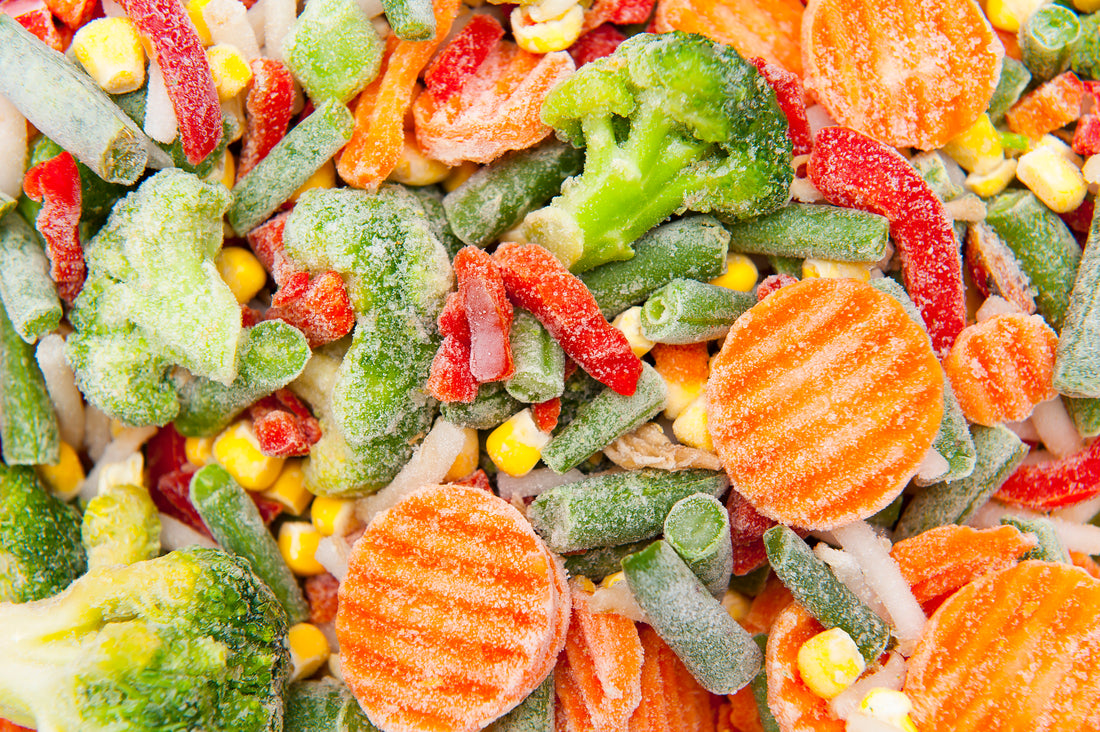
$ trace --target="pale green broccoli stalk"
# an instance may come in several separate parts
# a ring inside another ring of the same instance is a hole
[[[289,685],[286,696],[286,714],[283,732],[378,732],[377,728],[371,723],[346,685],[331,678],[327,677],[318,681],[299,681]]]
[[[182,732],[190,730],[276,731],[282,728],[283,708],[282,693],[290,666],[286,638],[288,619],[268,588],[249,570],[245,561],[214,549],[189,549],[134,564],[93,570],[53,598],[20,605],[0,603],[0,717],[24,726],[56,732]]]
[[[165,424],[177,414],[180,405],[168,373],[174,365],[183,366],[193,374],[228,384],[237,376],[236,352],[241,330],[241,311],[231,291],[219,276],[214,261],[223,240],[222,216],[231,201],[227,190],[219,184],[207,183],[192,175],[172,168],[154,175],[114,207],[106,224],[86,246],[87,281],[69,316],[76,331],[68,339],[66,353],[85,397],[106,413],[129,424]]]
[[[86,567],[85,550],[81,543],[80,516],[73,508],[46,491],[38,481],[32,468],[26,467],[10,467],[0,462],[0,601],[21,603],[48,597],[61,591],[84,572]]]
[[[657,35],[639,33],[620,45],[612,55],[586,65],[549,94],[542,108],[542,120],[573,146],[586,148],[583,174],[565,182],[560,197],[526,217],[522,230],[527,239],[548,248],[576,273],[610,261],[629,259],[633,254],[631,243],[673,214],[691,210],[738,220],[771,212],[787,202],[793,172],[787,122],[766,80],[733,49],[698,35],[674,32]]]
[[[146,489],[142,486],[108,483],[87,505],[84,512],[81,529],[82,541],[87,551],[89,570],[116,565],[123,565],[154,558],[160,553],[160,539],[161,525],[157,509]]]

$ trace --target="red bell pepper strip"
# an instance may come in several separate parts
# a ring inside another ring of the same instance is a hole
[[[591,8],[586,12],[582,32],[587,32],[605,23],[624,24],[644,23],[648,20],[656,0],[595,0]]]
[[[18,14],[14,19],[27,30],[54,50],[64,52],[71,41],[72,32],[69,28],[58,29],[53,16],[48,7],[44,6]]]
[[[494,255],[501,272],[508,295],[515,303],[531,312],[562,347],[565,353],[590,375],[616,392],[628,396],[633,394],[642,371],[641,361],[633,353],[624,334],[610,325],[601,313],[594,297],[581,280],[571,273],[547,250],[539,245],[505,242],[498,247]]]
[[[822,129],[816,138],[808,167],[811,180],[831,203],[884,215],[890,222],[890,234],[899,251],[906,289],[923,317],[936,352],[945,354],[967,322],[959,247],[951,223],[942,203],[918,174],[896,150],[852,129],[838,126]]]
[[[280,389],[273,394],[258,401],[249,407],[249,414],[253,422],[253,429],[263,454],[274,457],[288,457],[308,454],[310,446],[318,441],[322,435],[319,423],[297,397],[287,389]]]
[[[561,410],[561,402],[560,397],[555,397],[545,401],[532,405],[532,414],[533,420],[540,431],[550,434],[557,425]]]
[[[286,66],[277,60],[266,58],[259,58],[252,61],[250,66],[253,76],[245,104],[248,120],[248,127],[244,137],[236,175],[238,182],[254,168],[286,134],[292,115],[294,95],[292,74]]]
[[[605,23],[580,36],[567,50],[578,68],[592,61],[611,55],[620,44],[626,40],[626,36],[610,23]]]
[[[64,151],[54,157],[39,163],[26,172],[23,185],[26,193],[32,200],[43,203],[34,224],[45,240],[51,263],[50,277],[57,283],[60,296],[71,305],[83,286],[86,273],[82,247],[77,229],[81,214],[81,187],[79,173],[75,160],[70,153]]]
[[[1095,114],[1086,114],[1080,118],[1076,127],[1072,141],[1072,148],[1075,153],[1086,157],[1100,153],[1100,117]]]
[[[1093,198],[1087,197],[1082,204],[1072,211],[1058,215],[1074,233],[1078,235],[1087,235],[1090,229],[1094,214],[1095,208],[1095,203]],[[1084,248],[1084,241],[1078,236],[1079,244]]]
[[[328,573],[308,577],[305,581],[305,592],[310,608],[310,622],[316,625],[333,622],[336,617],[338,606],[338,596],[339,582],[336,577]]]
[[[444,338],[433,360],[426,389],[429,394],[440,401],[469,403],[476,399],[479,386],[470,369],[470,335],[460,293],[456,292],[450,294],[437,320],[439,331]]]
[[[492,486],[488,477],[484,470],[479,468],[467,476],[451,482],[454,485],[461,485],[480,489],[493,494]]]
[[[55,17],[61,20],[67,27],[75,31],[94,17],[99,3],[95,0],[45,0],[46,5]]]
[[[1100,438],[1082,451],[1059,460],[1042,463],[1020,465],[999,490],[995,498],[1005,502],[1044,511],[1074,504],[1088,499],[1100,494]]]
[[[806,113],[804,98],[806,93],[799,76],[774,63],[770,63],[763,58],[757,57],[749,60],[759,71],[775,92],[778,105],[788,119],[788,134],[793,144],[793,155],[809,154],[813,147],[813,138]]]
[[[178,469],[162,474],[151,483],[150,495],[159,512],[163,513],[182,522],[208,538],[213,539],[212,535],[190,500],[189,495],[190,481],[198,466],[185,464]]]
[[[733,571],[735,575],[742,576],[763,565],[767,558],[767,554],[763,539],[764,533],[777,523],[758,513],[752,505],[736,491],[731,491],[727,502],[733,551]]]
[[[491,255],[476,247],[467,245],[456,254],[453,264],[469,334],[471,375],[480,383],[503,380],[511,377],[515,371],[509,339],[513,313],[499,270]]]
[[[474,77],[478,69],[503,37],[504,29],[494,17],[484,14],[476,14],[427,67],[424,76],[425,88],[441,103],[462,90],[468,80]]]
[[[286,223],[290,212],[284,212],[276,215],[248,233],[246,238],[249,246],[279,287],[286,287],[290,277],[298,272],[297,268],[285,254],[284,237]]]

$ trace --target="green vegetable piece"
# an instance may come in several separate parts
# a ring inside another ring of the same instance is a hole
[[[286,644],[287,618],[269,591],[242,560],[215,549],[187,549],[147,561],[101,569],[76,580],[65,593],[27,604],[0,604],[0,656],[4,661],[0,682],[0,718],[41,730],[79,730],[83,732],[149,732],[153,730],[232,730],[236,732],[276,732],[282,728],[283,709],[282,690],[291,665]]]
[[[732,694],[750,682],[762,667],[762,653],[750,635],[738,625],[670,546],[664,541],[658,540],[645,549],[623,559],[622,566],[629,586],[638,604],[645,612],[650,624],[705,689],[714,694]]]
[[[584,152],[552,139],[532,149],[509,152],[489,165],[481,168],[442,200],[447,217],[456,236],[468,245],[484,247],[496,240],[503,233],[519,224],[527,213],[544,205],[560,192],[564,180],[582,172]]]
[[[298,18],[283,41],[282,52],[287,65],[318,108],[330,100],[343,105],[365,88],[377,75],[380,68],[384,44],[368,18],[353,0],[312,0]]]
[[[890,628],[845,585],[836,578],[828,567],[816,557],[808,545],[789,527],[776,525],[764,533],[764,544],[773,570],[803,608],[827,628],[839,627],[851,636],[868,665],[873,663],[885,649],[890,639]]]
[[[96,231],[105,221],[114,203],[127,192],[126,186],[105,181],[83,163],[77,160],[77,167],[81,184],[81,221],[90,225]],[[44,135],[34,141],[28,152],[27,168],[45,160],[55,157],[63,151],[62,147]],[[31,207],[28,211],[33,211],[33,215],[27,216],[27,221],[33,223],[41,206],[41,203],[34,202],[24,196],[27,205]]]
[[[664,522],[664,539],[679,555],[716,599],[721,599],[728,588],[733,566],[730,527],[728,513],[722,503],[711,495],[695,494],[678,501],[671,509]]]
[[[563,393],[560,399],[561,409],[556,430],[559,433],[564,430],[589,403],[605,390],[605,386],[590,376],[581,369],[576,369],[573,374],[566,379]]]
[[[422,206],[427,217],[432,231],[443,244],[451,261],[457,253],[465,244],[454,232],[448,220],[443,201],[445,196],[441,188],[435,185],[428,186],[401,186],[409,193],[416,197]]]
[[[621,571],[621,558],[641,550],[650,543],[650,537],[639,541],[618,545],[596,547],[577,554],[572,554],[564,557],[565,569],[570,577],[584,576],[595,583],[599,583],[606,577]]]
[[[12,197],[0,190],[0,219],[11,210],[15,208],[16,202]]]
[[[86,571],[86,554],[80,538],[80,517],[75,510],[48,492],[38,481],[33,470],[28,467],[11,467],[0,463],[0,603],[7,602],[21,603],[45,598],[57,594]],[[2,626],[13,631],[15,626]]]
[[[245,330],[239,348],[238,377],[228,386],[206,379],[196,378],[182,385],[179,391],[180,411],[175,421],[175,427],[183,436],[194,437],[212,436],[228,425],[237,413],[259,399],[285,386],[300,375],[311,355],[307,340],[298,329],[279,321],[267,321]]]
[[[1074,48],[1070,58],[1070,67],[1078,76],[1095,80],[1100,80],[1100,13],[1096,12],[1080,17],[1081,31],[1079,41]]]
[[[432,39],[436,32],[436,24],[431,0],[383,0],[386,17],[396,37],[402,40],[413,41],[422,41]]]
[[[1028,448],[1015,434],[1003,426],[989,427],[973,425],[971,431],[976,454],[976,462],[972,473],[967,477],[934,484],[919,492],[905,509],[894,531],[894,541],[900,541],[936,527],[953,523],[962,524],[992,496],[1012,473],[1027,454]]]
[[[766,671],[762,670],[753,679],[751,683],[754,701],[756,704],[761,726],[764,732],[780,732],[780,727],[768,704],[768,688]],[[757,634],[753,638],[762,653],[766,653],[767,634]]]
[[[542,107],[542,120],[557,130],[559,137],[585,150],[584,172],[563,185],[562,193],[549,206],[527,215],[523,227],[527,240],[546,246],[573,271],[580,272],[610,261],[629,259],[634,253],[630,244],[672,214],[692,210],[735,221],[768,213],[787,202],[792,175],[790,142],[785,115],[778,108],[773,90],[754,68],[729,47],[697,35],[676,32],[657,35],[640,33],[619,46],[612,55],[588,64],[552,91]]]
[[[999,137],[1003,148],[1008,151],[1026,152],[1030,145],[1029,139],[1026,135],[1007,132],[999,132]]]
[[[1100,434],[1100,399],[1067,398],[1063,400],[1069,413],[1073,419],[1078,431],[1082,437],[1094,437]]]
[[[1079,397],[1100,397],[1100,216],[1094,215],[1087,243],[1080,262],[1057,347],[1053,378],[1054,387],[1059,393]]]
[[[646,470],[605,474],[543,491],[528,508],[528,519],[553,552],[566,553],[604,546],[612,546],[652,538],[660,534],[666,517],[678,501],[694,494],[720,495],[729,484],[723,474],[704,470],[670,471]]]
[[[1001,524],[1013,526],[1022,532],[1035,534],[1039,544],[1021,559],[1072,564],[1072,561],[1052,521],[1046,518],[1025,519],[1007,516],[1001,519]]]
[[[885,217],[862,211],[825,205],[792,203],[769,215],[730,226],[730,251],[763,254],[803,258],[817,258],[853,262],[876,262],[884,256],[889,234],[889,222]]]
[[[55,464],[59,461],[60,435],[56,415],[40,368],[35,358],[34,347],[24,341],[16,331],[4,310],[0,307],[0,440],[4,462],[9,465]]]
[[[1047,81],[1069,68],[1071,56],[1081,37],[1082,26],[1076,14],[1071,10],[1056,4],[1048,4],[1041,6],[1028,16],[1021,26],[1018,35],[1022,60],[1036,81]]]
[[[378,732],[362,711],[348,687],[332,678],[327,677],[317,681],[299,681],[291,683],[287,689],[283,732]]]
[[[544,446],[541,457],[544,463],[556,472],[563,473],[578,465],[594,453],[653,417],[663,409],[667,394],[667,388],[664,381],[651,366],[645,363],[634,394],[627,397],[606,388],[588,403],[581,407],[572,421]]]
[[[1061,330],[1081,255],[1080,248],[1068,227],[1030,191],[1013,190],[1001,194],[988,201],[986,220],[1011,250],[1032,284],[1038,291],[1036,301],[1039,311],[1056,331]]]
[[[640,319],[642,335],[654,342],[676,344],[694,343],[719,338],[726,334],[736,319],[756,304],[756,296],[750,292],[741,292],[688,279],[676,279],[652,294],[643,306]]]
[[[293,623],[304,621],[309,615],[309,607],[296,578],[284,561],[274,537],[264,524],[254,502],[225,469],[216,464],[209,464],[196,472],[192,477],[190,485],[190,499],[213,536],[223,548],[246,559],[254,572],[270,589]]]
[[[481,430],[491,429],[502,423],[522,408],[523,404],[507,392],[505,385],[501,382],[490,382],[479,385],[478,395],[472,403],[446,402],[441,405],[441,415],[448,421],[459,426]]]
[[[527,311],[517,308],[514,312],[512,325],[509,338],[515,369],[513,376],[504,383],[508,394],[521,402],[538,403],[556,397],[560,397],[564,390],[565,353],[536,318]]]
[[[514,709],[488,726],[485,732],[555,732],[555,708],[554,675],[550,674],[543,682]]]
[[[83,515],[81,531],[83,543],[87,551],[89,570],[123,564],[131,564],[158,556],[161,548],[160,539],[161,526],[158,511],[145,487],[134,485],[110,485],[89,501]]]
[[[730,585],[730,589],[752,597],[759,595],[763,591],[771,572],[770,566],[765,564],[744,575],[740,576],[735,575],[731,578]]]
[[[1002,65],[998,83],[985,110],[993,123],[998,124],[1002,122],[1006,111],[1016,103],[1030,83],[1032,78],[1030,72],[1024,64],[1005,55],[1002,61]]]
[[[800,258],[773,256],[769,255],[768,258],[769,263],[776,274],[784,274],[800,280],[802,276],[802,268],[803,262]]]
[[[40,337],[56,329],[62,317],[62,309],[55,284],[49,276],[49,262],[36,233],[17,212],[0,216],[0,298],[16,332],[26,343],[33,343]]]
[[[582,273],[580,277],[596,299],[604,316],[610,320],[626,309],[643,301],[661,287],[678,278],[711,280],[725,271],[729,234],[718,220],[710,216],[697,215],[667,223],[648,232],[634,244],[635,255],[630,260],[608,263]]]
[[[943,158],[938,152],[930,151],[920,153],[911,158],[909,162],[939,198],[943,201],[950,201],[964,194],[964,189],[951,178]]]

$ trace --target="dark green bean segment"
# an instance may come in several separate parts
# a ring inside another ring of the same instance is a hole
[[[729,516],[724,505],[711,495],[695,494],[682,499],[673,506],[664,522],[664,538],[716,598],[721,599],[728,588],[733,566]]]
[[[378,732],[377,728],[366,718],[348,687],[332,678],[327,677],[318,681],[300,681],[289,684],[286,693],[283,732]]]
[[[555,732],[555,706],[554,677],[551,673],[526,699],[510,712],[487,727],[485,732]]]
[[[1002,60],[1002,65],[998,83],[987,106],[987,113],[993,123],[1000,123],[1003,119],[1005,112],[1017,102],[1031,81],[1031,74],[1024,64],[1006,55]]]
[[[1100,397],[1100,216],[1094,215],[1089,235],[1070,297],[1069,304],[1057,348],[1053,379],[1054,388],[1061,394],[1080,397]]]
[[[1067,410],[1073,419],[1078,431],[1082,437],[1094,437],[1100,434],[1100,399],[1065,398],[1064,400]]]
[[[754,293],[737,291],[688,279],[676,279],[652,294],[643,307],[641,315],[641,332],[647,339],[660,343],[677,344],[694,343],[718,338],[725,335],[736,319],[757,302]]]
[[[826,628],[840,627],[854,640],[867,664],[873,663],[885,649],[890,639],[890,627],[855,595],[848,587],[838,580],[829,568],[816,557],[808,545],[792,529],[779,524],[764,533],[764,542],[772,568],[797,601]]]
[[[529,403],[537,403],[561,396],[564,390],[565,355],[563,350],[534,316],[527,311],[517,308],[514,312],[509,339],[511,346],[515,370],[513,376],[505,382],[505,390],[517,400]]]
[[[1095,12],[1080,18],[1082,32],[1078,42],[1073,50],[1070,61],[1070,67],[1078,76],[1095,80],[1100,79],[1100,12]]]
[[[560,553],[580,551],[594,547],[613,546],[652,538],[660,534],[667,514],[678,501],[696,493],[719,496],[729,483],[723,474],[704,470],[677,471],[641,470],[600,475],[547,490],[540,494],[528,508],[528,520],[553,551]]]
[[[62,317],[62,309],[55,284],[49,276],[49,262],[36,233],[18,213],[13,212],[0,216],[0,298],[16,332],[26,343],[33,343],[40,337],[56,329]]]
[[[744,575],[739,576],[735,575],[731,578],[730,585],[730,589],[752,597],[759,595],[763,590],[771,573],[770,567],[766,563]]]
[[[884,217],[872,213],[826,205],[792,203],[769,215],[729,226],[730,236],[729,251],[803,258],[816,258],[855,262],[876,262],[884,256],[889,234],[889,221]]]
[[[1072,563],[1069,555],[1051,520],[1046,518],[1025,519],[1014,517],[1003,517],[1000,524],[1013,526],[1022,532],[1035,534],[1039,544],[1022,558],[1051,562]]]
[[[766,732],[780,732],[780,728],[768,704],[767,673],[763,670],[755,676],[751,682],[754,700],[756,704],[762,729]],[[756,634],[754,639],[762,653],[766,653],[767,635],[763,634]]]
[[[595,583],[602,581],[606,577],[621,571],[621,561],[623,557],[641,550],[649,543],[649,538],[638,541],[619,545],[595,547],[578,554],[571,555],[564,557],[565,568],[570,577],[584,576]]]
[[[58,462],[60,453],[60,433],[56,415],[48,393],[43,375],[35,358],[34,347],[24,341],[16,331],[4,310],[0,307],[0,438],[4,463],[10,466],[23,465],[54,464]]]
[[[1022,60],[1035,79],[1041,81],[1049,80],[1069,68],[1071,55],[1078,44],[1082,28],[1077,16],[1072,10],[1053,3],[1041,6],[1028,16],[1019,30],[1018,37]]]
[[[441,405],[441,413],[444,419],[459,426],[482,430],[491,429],[502,423],[522,408],[523,404],[508,393],[502,382],[490,382],[479,385],[478,397],[471,403],[453,402],[446,402]]]
[[[921,153],[910,159],[910,163],[939,198],[943,201],[950,201],[964,194],[964,189],[951,178],[943,158],[935,151]]]
[[[444,194],[441,188],[435,185],[417,187],[409,186],[403,186],[407,191],[418,199],[424,210],[431,230],[444,246],[448,254],[448,258],[452,260],[457,253],[465,244],[454,233],[449,223],[443,203]]]

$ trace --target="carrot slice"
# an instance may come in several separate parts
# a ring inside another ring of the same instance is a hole
[[[734,694],[727,696],[727,701],[719,711],[718,722],[718,732],[764,732],[753,691],[753,687],[750,683]]]
[[[771,574],[768,578],[763,589],[753,600],[747,613],[740,623],[749,633],[768,633],[779,614],[789,605],[793,602],[793,595],[775,574]]]
[[[935,0],[900,0],[893,2],[838,0],[809,0],[803,19],[801,45],[806,85],[836,121],[895,147],[938,148],[971,126],[985,109],[998,82],[1003,48],[977,2],[968,0],[946,3]]]
[[[811,638],[826,629],[797,603],[791,603],[776,619],[769,633],[765,657],[768,688],[768,705],[780,726],[781,732],[845,732],[845,722],[833,717],[827,701],[813,693],[800,678],[797,669],[797,654],[802,645]]]
[[[1005,120],[1011,130],[1035,139],[1060,128],[1079,118],[1086,88],[1073,72],[1065,72],[1042,85],[1017,102],[1005,115]]]
[[[735,488],[762,514],[784,524],[812,529],[827,529],[870,516],[891,502],[912,476],[931,445],[942,415],[942,377],[927,334],[907,315],[896,300],[856,280],[812,279],[780,288],[736,321],[714,363],[707,389],[709,429],[720,458]]]
[[[1002,571],[984,576],[955,593],[932,616],[910,661],[904,690],[914,704],[912,716],[919,729],[964,731],[993,729],[1029,731],[1098,729],[1100,718],[1100,582],[1078,568],[1059,563],[1027,561]]]
[[[629,732],[714,732],[715,722],[709,693],[699,684],[676,655],[651,627],[643,626],[639,632],[645,658],[641,670],[641,702],[629,720]]]

